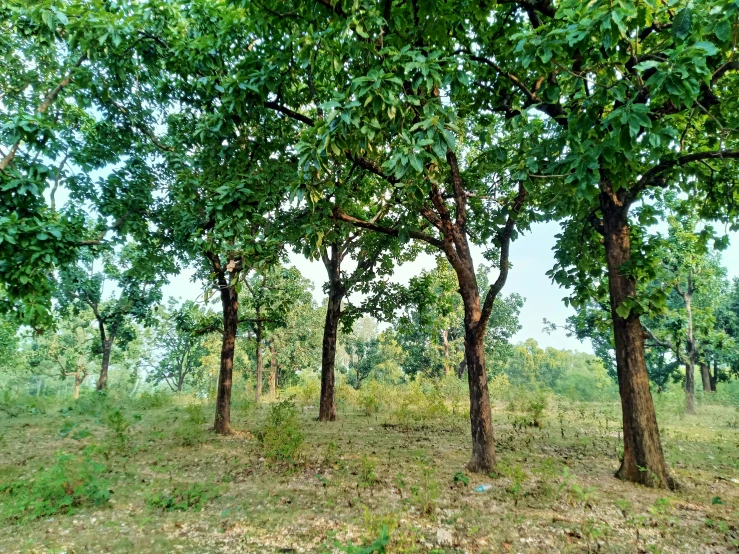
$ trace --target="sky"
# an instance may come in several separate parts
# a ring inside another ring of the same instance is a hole
[[[540,346],[593,352],[589,342],[581,342],[574,337],[568,337],[564,330],[558,330],[549,334],[543,331],[543,318],[562,326],[568,317],[575,312],[561,301],[568,293],[552,282],[545,274],[554,264],[553,248],[555,243],[554,235],[559,232],[559,224],[555,222],[537,224],[526,234],[518,238],[512,245],[510,258],[512,265],[503,294],[517,293],[526,299],[520,314],[521,329],[514,337],[514,342],[521,342],[529,338],[535,339]],[[304,276],[313,282],[316,301],[320,303],[323,297],[322,287],[326,279],[325,269],[320,261],[311,262],[298,254],[290,254],[290,264],[296,266]],[[164,290],[165,298],[171,296],[194,300],[202,295],[202,284],[190,282],[192,272],[184,272],[173,278]],[[432,269],[435,264],[433,256],[422,253],[414,262],[403,264],[397,268],[393,281],[404,283],[425,269]],[[732,246],[722,255],[730,278],[739,277],[739,233],[732,233]],[[472,248],[476,265],[484,261],[479,248]],[[212,309],[218,309],[220,305],[214,305]]]

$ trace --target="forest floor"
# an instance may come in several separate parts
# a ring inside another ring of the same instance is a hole
[[[701,405],[697,416],[683,416],[675,409],[660,409],[659,420],[668,465],[681,486],[677,492],[649,489],[615,479],[620,443],[618,404],[575,404],[547,411],[542,428],[525,426],[525,418],[495,406],[498,469],[492,476],[463,474],[471,442],[466,417],[448,415],[438,420],[400,424],[382,414],[368,416],[356,411],[341,411],[337,423],[318,424],[315,408],[300,408],[299,421],[305,440],[297,467],[270,463],[254,433],[270,406],[235,408],[232,416],[235,433],[225,438],[211,434],[201,414],[210,416],[211,407],[166,406],[157,408],[65,407],[9,418],[0,415],[0,513],[0,553],[110,553],[372,552],[347,546],[385,543],[386,552],[574,552],[653,552],[688,553],[739,552],[739,414],[735,408]],[[97,506],[88,503],[54,515],[8,517],[57,481],[82,483],[86,479],[110,493],[110,500]],[[486,492],[475,492],[476,486],[490,484]]]

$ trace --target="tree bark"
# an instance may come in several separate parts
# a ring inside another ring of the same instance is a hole
[[[717,388],[718,368],[718,364],[716,359],[714,357],[713,364],[713,373],[709,375],[711,390],[712,392],[716,392]]]
[[[278,369],[277,362],[277,354],[275,342],[274,337],[270,345],[271,357],[271,361],[269,385],[270,397],[275,399],[277,396],[277,373]]]
[[[324,264],[327,270],[329,279],[329,290],[327,310],[325,320],[322,347],[321,386],[320,401],[318,421],[327,422],[336,420],[337,414],[335,402],[335,362],[338,330],[341,314],[341,304],[345,293],[341,281],[340,265],[341,261],[338,245],[334,244],[331,247],[331,257],[324,256]]]
[[[702,383],[703,389],[705,393],[710,393],[714,392],[712,387],[711,380],[710,369],[707,363],[702,361],[700,364]]]
[[[623,189],[615,193],[610,182],[604,180],[601,184],[600,202],[603,215],[603,229],[608,275],[609,292],[615,343],[617,370],[623,417],[624,457],[616,475],[620,478],[653,487],[674,487],[674,482],[668,473],[664,459],[644,355],[644,336],[639,316],[632,311],[627,318],[622,318],[617,312],[618,307],[626,300],[636,295],[636,282],[634,278],[623,274],[620,268],[631,258],[630,229],[627,218],[628,203],[623,200]]]
[[[236,334],[238,326],[238,296],[234,287],[222,283],[220,289],[223,312],[223,336],[221,352],[220,369],[218,378],[216,408],[214,431],[219,434],[231,434],[230,419],[230,407]]]
[[[114,340],[114,336],[106,337],[103,324],[104,323],[100,322],[100,330],[102,342],[102,359],[100,375],[99,376],[96,387],[98,391],[103,390],[107,387],[108,375],[111,353]]]
[[[263,384],[262,380],[263,378],[263,367],[261,351],[262,341],[262,323],[259,310],[257,308],[256,315],[256,333],[255,337],[256,347],[256,378],[255,399],[256,403],[260,401],[262,392]]]

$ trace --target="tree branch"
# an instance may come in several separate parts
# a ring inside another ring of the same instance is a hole
[[[364,221],[339,211],[335,211],[332,215],[333,219],[346,222],[358,227],[385,234],[390,236],[399,237],[399,230]],[[407,232],[411,238],[425,242],[440,249],[444,249],[441,241],[427,234],[412,230]]]
[[[676,166],[680,167],[689,163],[710,159],[739,159],[739,150],[719,150],[700,152],[685,155],[659,163],[651,168],[641,177],[630,191],[630,197],[633,198],[642,190],[649,186],[654,186],[663,187],[667,185],[667,180],[662,175]]]

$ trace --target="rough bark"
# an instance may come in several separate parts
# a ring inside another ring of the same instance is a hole
[[[219,434],[231,434],[230,417],[230,407],[236,334],[238,326],[238,296],[234,287],[226,285],[224,278],[220,289],[223,312],[223,336],[217,390],[216,413],[214,427],[215,432]]]
[[[603,230],[607,264],[610,301],[615,343],[617,370],[623,417],[624,457],[616,474],[619,478],[654,487],[674,487],[674,483],[668,472],[664,459],[644,355],[644,337],[639,316],[632,312],[624,319],[617,312],[618,307],[627,299],[636,295],[636,280],[623,274],[620,267],[631,259],[630,229],[627,218],[628,204],[619,193],[614,192],[610,182],[606,181],[601,184],[600,200],[603,217]]]
[[[341,261],[338,245],[331,245],[331,256],[324,256],[324,261],[329,277],[329,290],[327,310],[325,320],[322,347],[321,388],[318,420],[324,422],[335,421],[337,416],[335,401],[335,362],[338,330],[341,314],[341,304],[343,299],[344,291],[341,281],[340,265]]]
[[[274,337],[270,344],[271,358],[270,372],[269,387],[269,393],[271,398],[276,398],[277,394],[277,374],[278,370],[277,359],[277,352]]]
[[[256,348],[255,356],[256,364],[256,378],[255,399],[256,403],[260,401],[263,387],[263,364],[261,352],[262,340],[262,323],[259,311],[257,308],[256,315],[256,332],[255,336]]]

